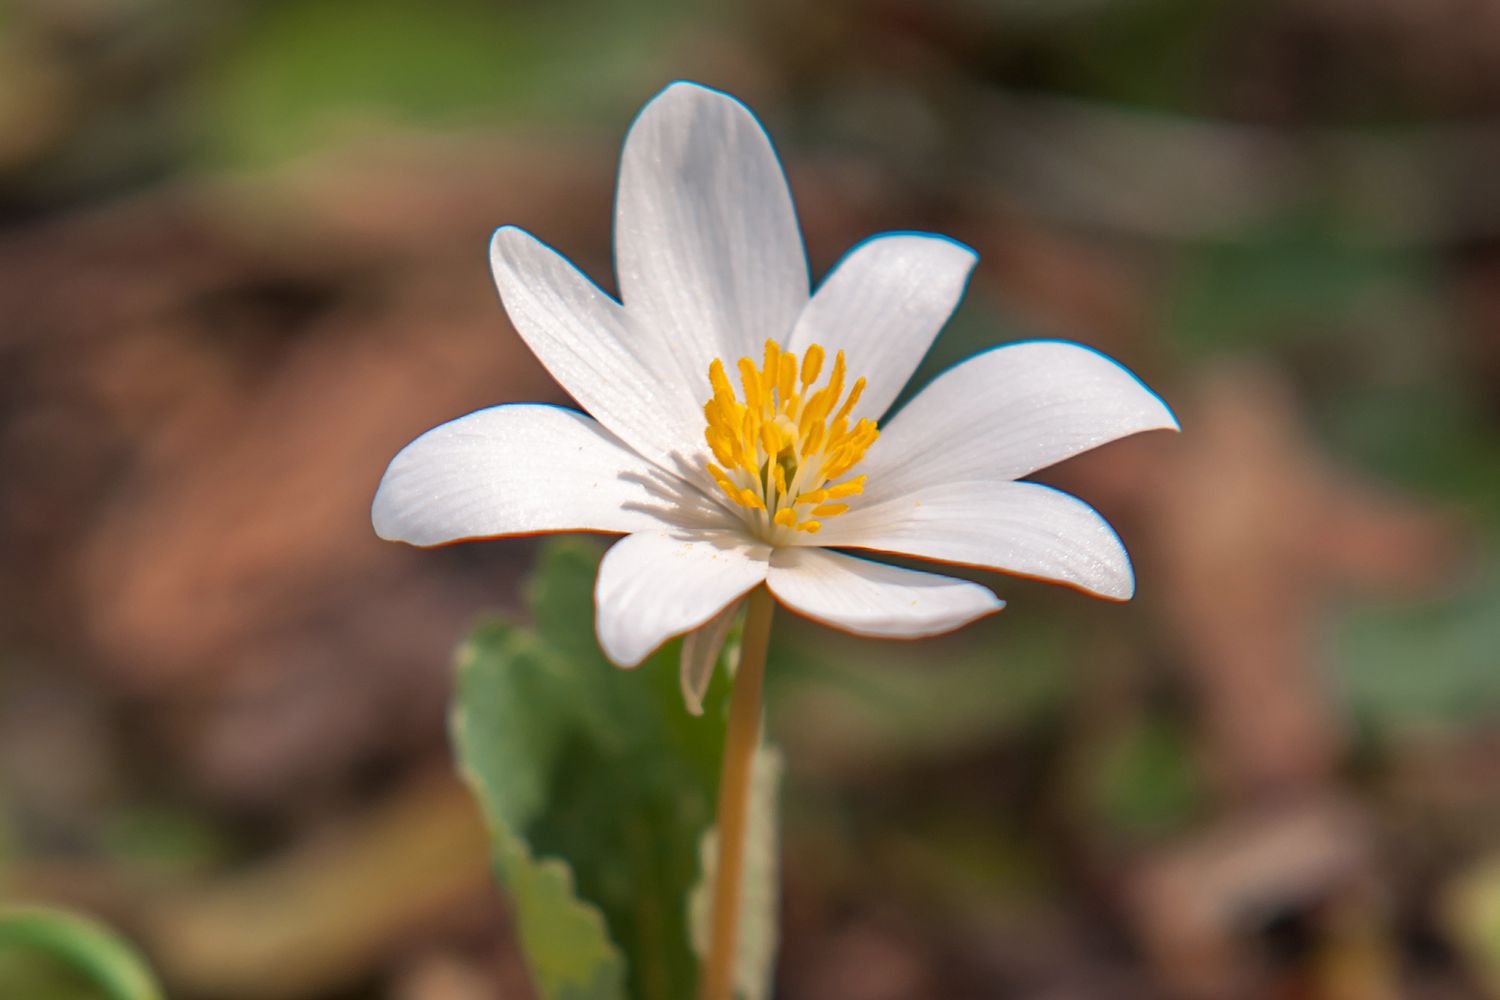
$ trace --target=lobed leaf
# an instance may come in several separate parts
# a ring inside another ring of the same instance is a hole
[[[727,683],[718,671],[699,718],[686,712],[679,689],[676,641],[633,671],[620,671],[603,659],[593,633],[593,585],[600,553],[596,544],[563,538],[544,547],[528,596],[533,628],[497,622],[481,625],[460,653],[452,732],[462,769],[481,804],[492,835],[494,871],[512,899],[526,953],[543,1000],[681,1000],[694,994],[697,967],[688,932],[688,895],[698,876],[697,846],[712,822],[725,724]]]

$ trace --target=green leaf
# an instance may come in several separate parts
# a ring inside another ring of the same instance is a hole
[[[1337,678],[1345,698],[1356,714],[1380,731],[1402,734],[1490,723],[1500,716],[1500,682],[1495,681],[1495,650],[1500,647],[1500,570],[1492,569],[1471,587],[1441,600],[1404,605],[1376,604],[1350,609],[1335,626],[1331,635]]]
[[[521,940],[540,994],[548,1000],[608,1000],[624,996],[624,957],[610,939],[599,909],[578,898],[571,869],[559,860],[537,861],[521,832],[544,810],[566,722],[555,717],[548,663],[537,643],[518,631],[497,625],[479,630],[459,655],[459,696],[453,720],[453,733],[466,778],[480,800],[489,832],[494,873],[508,891],[518,919]]]
[[[164,995],[145,962],[130,944],[110,929],[90,918],[51,908],[36,906],[0,907],[0,951],[19,948],[47,953],[83,974],[112,1000],[163,1000]]]
[[[528,597],[534,628],[492,623],[479,627],[461,653],[453,727],[457,755],[491,828],[495,873],[511,896],[539,993],[546,1000],[631,997],[635,1000],[680,1000],[693,994],[697,967],[689,944],[687,898],[697,875],[697,843],[711,823],[724,730],[726,680],[716,676],[700,718],[688,715],[679,692],[676,641],[634,671],[621,671],[604,660],[593,635],[593,584],[600,552],[594,544],[564,538],[545,547]]]

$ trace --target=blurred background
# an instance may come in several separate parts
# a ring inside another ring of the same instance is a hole
[[[771,730],[787,752],[781,1000],[1473,999],[1500,996],[1500,9],[1496,0],[718,0],[526,0],[8,0],[0,25],[0,897],[76,905],[139,940],[180,1000],[523,1000],[530,995],[467,793],[455,777],[444,731],[452,648],[481,612],[514,609],[536,545],[520,539],[420,553],[374,539],[367,506],[386,461],[430,425],[496,401],[565,399],[509,328],[487,275],[486,239],[501,222],[528,227],[612,288],[608,230],[618,146],[636,109],[672,78],[691,78],[735,92],[766,122],[787,166],[817,276],[857,239],[890,227],[939,230],[977,247],[982,264],[926,373],[993,343],[1036,336],[1075,338],[1121,359],[1174,405],[1185,432],[1122,441],[1041,476],[1094,502],[1119,529],[1137,561],[1138,599],[1116,606],[1029,581],[983,576],[1011,606],[977,627],[919,645],[864,643],[782,617],[772,664]],[[4,1000],[74,1000],[90,994],[61,971],[8,954],[0,957]]]

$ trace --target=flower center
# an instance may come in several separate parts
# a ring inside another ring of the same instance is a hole
[[[706,469],[727,497],[749,514],[759,536],[771,542],[786,541],[796,531],[817,533],[822,519],[844,513],[850,506],[841,499],[862,493],[866,476],[845,477],[879,435],[875,421],[864,417],[850,425],[849,415],[867,383],[863,377],[855,380],[844,398],[846,368],[843,351],[837,353],[826,385],[815,389],[826,353],[819,345],[809,345],[799,365],[795,352],[783,351],[774,340],[767,340],[761,368],[746,356],[737,362],[745,402],[738,400],[722,360],[714,359],[708,370],[714,395],[705,405],[705,437],[717,462],[706,462]]]

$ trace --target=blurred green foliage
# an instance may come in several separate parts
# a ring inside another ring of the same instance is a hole
[[[1178,355],[1191,363],[1219,355],[1274,351],[1302,351],[1346,339],[1352,329],[1387,319],[1382,308],[1396,296],[1419,294],[1427,278],[1425,258],[1414,252],[1364,246],[1352,242],[1334,226],[1303,216],[1256,233],[1244,233],[1238,242],[1187,246],[1179,254],[1180,263],[1164,301],[1163,333]]]
[[[711,828],[725,725],[727,682],[721,669],[710,687],[701,718],[688,715],[678,686],[678,641],[670,643],[635,671],[620,671],[599,652],[593,628],[593,585],[601,550],[590,542],[563,538],[545,546],[528,593],[533,630],[495,622],[478,628],[461,654],[453,731],[460,764],[483,807],[494,845],[494,868],[518,912],[522,941],[542,995],[548,1000],[629,997],[639,1000],[673,1000],[692,995],[697,971],[688,929],[688,896],[699,877],[699,840]]]
[[[1357,466],[1410,490],[1451,503],[1494,543],[1500,540],[1500,437],[1493,431],[1482,400],[1478,398],[1457,361],[1434,374],[1365,381],[1320,404],[1331,440]]]
[[[1073,635],[1046,618],[1001,615],[989,622],[976,623],[959,636],[916,644],[856,638],[783,614],[773,639],[771,684],[778,695],[827,694],[829,731],[836,732],[843,751],[909,763],[972,750],[1056,716],[1066,705],[1071,677],[1065,666],[1075,651]]]
[[[362,126],[448,128],[517,121],[568,122],[603,112],[628,114],[642,94],[666,83],[657,60],[661,46],[715,8],[679,0],[653,0],[625,5],[595,0],[503,4],[480,0],[303,0],[255,6],[205,80],[201,97],[208,155],[215,161],[235,165],[263,165],[317,149],[359,133]]]
[[[1491,553],[1485,577],[1450,598],[1413,605],[1369,605],[1348,611],[1331,634],[1340,685],[1354,713],[1382,732],[1398,735],[1412,730],[1449,731],[1500,719],[1500,685],[1496,681],[1496,651],[1500,649],[1500,572],[1494,568],[1499,560]]]
[[[0,906],[0,995],[35,1000],[70,1000],[88,997],[112,1000],[163,1000],[164,995],[143,959],[127,941],[95,920],[61,910],[38,906]]]
[[[1233,22],[1233,11],[1244,6],[1234,1],[1206,3],[1201,0],[1151,0],[1142,2],[1083,5],[1070,16],[1060,16],[1052,25],[1056,48],[1056,84],[1076,94],[1153,107],[1205,112],[1202,101],[1215,95],[1203,85],[1212,78],[1227,26]]]
[[[1103,747],[1089,789],[1093,805],[1105,828],[1126,835],[1144,838],[1182,831],[1193,817],[1200,814],[1206,798],[1195,764],[1194,748],[1189,734],[1178,720],[1162,716],[1144,715]]]
[[[104,854],[135,869],[171,874],[176,876],[212,870],[233,856],[233,837],[205,815],[182,808],[155,803],[131,803],[109,817],[100,827],[99,846]]]

